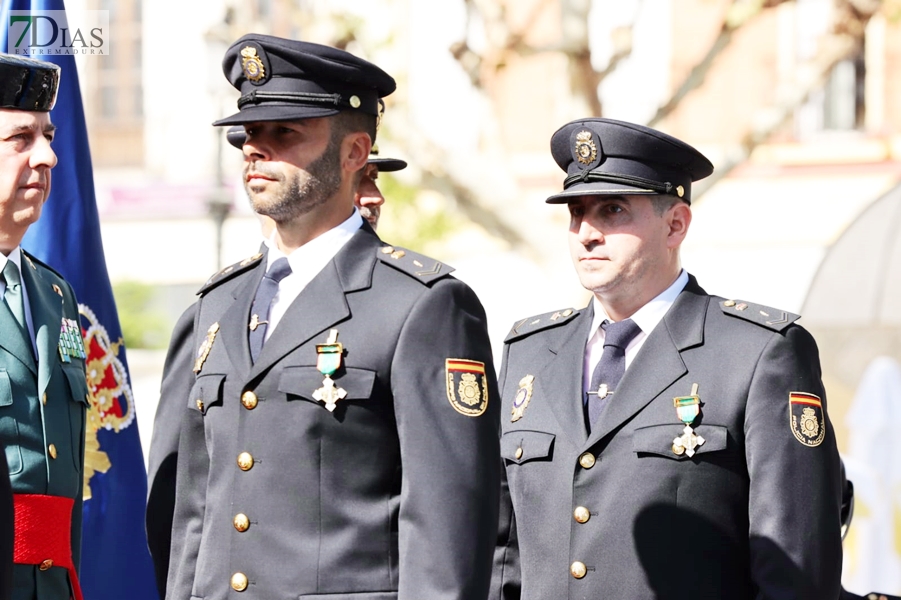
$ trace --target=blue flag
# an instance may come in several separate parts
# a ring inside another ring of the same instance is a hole
[[[31,54],[61,66],[61,79],[57,103],[50,116],[57,129],[52,146],[60,161],[52,172],[51,193],[39,221],[31,226],[21,246],[60,272],[72,284],[78,300],[88,357],[88,381],[92,396],[86,438],[85,493],[80,582],[86,600],[158,600],[144,526],[146,499],[146,474],[121,331],[104,257],[93,182],[93,173],[81,96],[74,57],[69,53]],[[7,35],[10,30],[10,11],[65,11],[63,0],[0,0],[0,51],[8,52]],[[69,28],[69,43],[76,34],[74,29]]]

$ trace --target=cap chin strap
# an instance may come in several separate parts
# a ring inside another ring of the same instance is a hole
[[[335,106],[341,106],[342,102],[341,94],[332,94],[301,92],[271,92],[254,90],[248,94],[242,95],[237,104],[238,108],[240,109],[249,104],[258,104],[262,102],[285,102],[299,104],[327,104]]]
[[[585,170],[578,174],[568,176],[564,181],[564,190],[577,183],[605,182],[621,184],[644,188],[662,194],[674,195],[676,191],[676,186],[669,182],[662,182],[634,176],[622,175]]]

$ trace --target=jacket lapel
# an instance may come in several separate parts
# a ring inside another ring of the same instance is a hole
[[[40,398],[48,386],[53,371],[59,360],[58,349],[61,324],[63,298],[53,288],[51,283],[47,282],[31,262],[26,260],[23,264],[22,274],[29,298],[30,309],[35,332],[36,348],[38,355],[38,394]]]
[[[0,347],[4,348],[10,354],[27,366],[36,376],[37,374],[37,366],[34,360],[34,353],[29,343],[25,332],[17,335],[11,333],[7,334],[5,332],[21,332],[21,328],[15,318],[5,301],[0,297],[0,328],[5,334],[0,336]]]
[[[681,357],[681,351],[703,343],[703,332],[709,298],[691,275],[688,283],[664,318],[652,332],[626,371],[607,409],[601,416],[598,424],[588,439],[587,445],[592,446],[631,418],[688,371]]]
[[[577,447],[583,447],[587,437],[583,407],[583,375],[584,353],[589,334],[588,327],[592,320],[593,309],[589,307],[560,329],[561,333],[547,348],[549,352],[545,367],[537,373],[534,384],[542,398],[548,398],[548,402],[555,402],[551,410],[563,430]]]
[[[222,328],[222,341],[225,345],[231,363],[236,369],[236,373],[241,380],[245,379],[252,365],[249,347],[249,324],[251,307],[259,283],[266,271],[267,262],[264,258],[251,272],[252,276],[246,278],[242,284],[235,287],[233,291],[233,302],[222,315],[220,324]]]
[[[338,253],[303,290],[289,307],[270,337],[265,343],[257,360],[251,368],[248,378],[254,378],[269,369],[284,356],[314,337],[346,319],[351,314],[344,294],[369,287],[379,245],[379,239],[365,223]],[[311,362],[316,360],[311,354]],[[249,311],[248,303],[245,318]]]

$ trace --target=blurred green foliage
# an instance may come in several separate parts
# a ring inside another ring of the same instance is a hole
[[[113,284],[113,292],[115,299],[122,333],[127,348],[159,349],[166,347],[170,332],[170,326],[165,315],[160,311],[153,309],[155,286],[133,281],[121,281]]]
[[[379,237],[391,244],[408,248],[417,252],[430,253],[429,246],[440,242],[447,237],[456,229],[457,225],[452,216],[454,214],[446,199],[437,200],[435,195],[425,200],[415,187],[407,185],[389,173],[380,173],[376,183],[387,201],[382,207],[378,230]]]

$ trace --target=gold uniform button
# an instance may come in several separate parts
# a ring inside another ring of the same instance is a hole
[[[518,460],[522,458],[523,454],[523,449],[520,447],[518,447],[515,452],[514,455],[515,459]]]
[[[248,587],[248,581],[247,576],[239,572],[232,575],[230,582],[231,586],[235,591],[239,592],[243,592]]]
[[[50,559],[46,559],[40,563],[39,568],[40,571],[46,571],[50,569],[53,565],[53,561]]]
[[[595,456],[587,451],[579,457],[579,464],[585,469],[591,469],[595,465],[596,461]]]
[[[580,506],[574,510],[574,517],[577,523],[583,524],[587,522],[590,518],[590,513],[588,509],[584,507]]]
[[[732,307],[736,305],[736,302],[733,300],[727,300],[723,302],[723,305],[726,307]]]
[[[237,463],[239,467],[242,471],[247,471],[251,469],[254,464],[254,460],[251,454],[247,452],[243,452],[238,455],[237,459]]]
[[[581,579],[585,577],[587,573],[587,569],[585,564],[579,561],[577,561],[572,563],[570,570],[572,576],[577,579]]]
[[[250,524],[249,519],[244,513],[240,513],[235,516],[233,521],[235,529],[240,532],[244,532],[248,529]]]
[[[258,399],[254,392],[250,391],[245,391],[241,398],[241,403],[246,409],[251,410],[255,408],[258,403]]]
[[[56,459],[58,454],[55,445],[51,443],[50,445],[49,443],[48,450],[49,454],[52,459]]]

